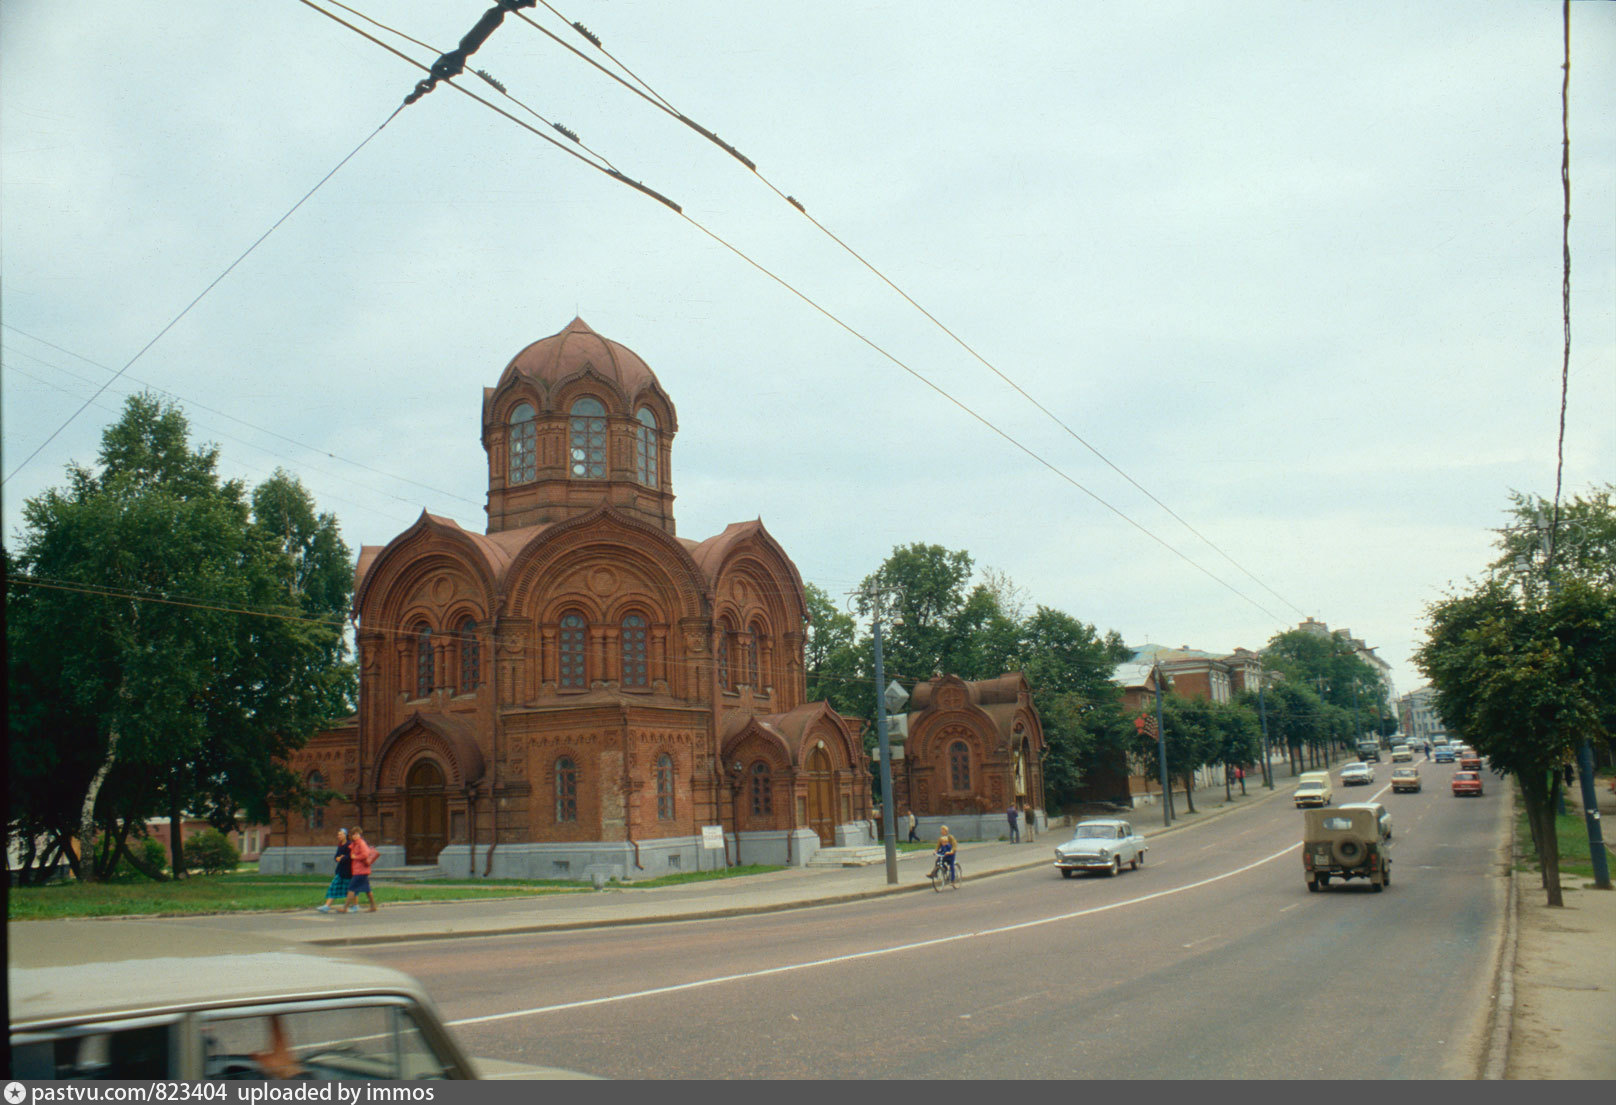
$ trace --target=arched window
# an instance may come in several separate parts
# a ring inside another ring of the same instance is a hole
[[[431,638],[431,628],[423,623],[417,629],[417,647],[416,698],[424,698],[430,695],[434,687],[434,648]]]
[[[660,820],[671,820],[675,818],[674,769],[672,758],[664,753],[657,761],[655,779],[657,799],[657,815]]]
[[[309,804],[306,809],[306,819],[308,828],[312,830],[324,828],[324,806],[323,801],[311,797]],[[309,793],[313,795],[326,788],[326,782],[320,772],[316,770],[309,773],[306,782]]]
[[[654,488],[658,486],[657,425],[655,415],[647,408],[642,408],[637,412],[636,443],[637,480],[643,485]]]
[[[459,693],[466,694],[474,692],[480,684],[480,659],[479,648],[476,636],[476,623],[472,618],[468,617],[462,620],[459,629],[460,668]]]
[[[511,413],[509,421],[510,428],[508,442],[508,484],[513,485],[530,482],[536,478],[536,426],[534,409],[529,403],[524,402],[517,405]]]
[[[648,687],[646,619],[637,614],[631,614],[623,618],[621,626],[621,654],[622,670],[621,685],[625,687]]]
[[[762,634],[762,628],[759,623],[753,622],[747,640],[747,683],[755,689],[759,688],[759,641]]]
[[[971,771],[969,746],[964,741],[955,741],[949,747],[949,758],[951,788],[955,791],[967,791],[971,789]]]
[[[577,822],[577,769],[573,761],[567,757],[562,757],[555,762],[555,821],[560,822]]]
[[[606,411],[601,402],[593,397],[583,397],[572,405],[570,416],[570,473],[573,478],[602,479],[606,478]]]
[[[767,764],[759,760],[752,766],[750,783],[751,797],[751,813],[756,816],[772,815],[772,775]]]
[[[583,617],[573,612],[561,618],[559,634],[559,666],[558,685],[562,688],[581,689],[587,687],[586,654],[587,627]]]
[[[717,627],[716,658],[715,662],[720,690],[729,690],[731,686],[729,663],[729,640],[732,631],[727,619],[721,619]]]

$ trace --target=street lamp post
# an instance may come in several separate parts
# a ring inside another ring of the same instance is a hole
[[[890,742],[887,725],[886,695],[883,688],[884,678],[881,630],[881,610],[878,602],[875,607],[872,625],[876,695],[876,718],[880,764],[880,778],[882,793],[883,829],[887,883],[894,886],[898,883],[895,804],[892,789],[892,770]]]
[[[1266,789],[1273,789],[1274,783],[1271,762],[1271,749],[1266,716],[1263,675],[1259,667],[1258,682],[1259,706],[1264,755],[1263,762],[1263,782]]]
[[[1155,677],[1155,706],[1158,740],[1159,765],[1163,798],[1164,826],[1170,826],[1173,818],[1173,808],[1168,769],[1164,727],[1162,713],[1162,686],[1163,676],[1158,662],[1153,665]]]

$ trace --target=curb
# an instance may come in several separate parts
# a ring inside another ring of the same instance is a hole
[[[1509,1064],[1515,1002],[1515,972],[1518,944],[1518,909],[1520,885],[1515,873],[1517,858],[1517,819],[1514,808],[1519,794],[1511,776],[1509,822],[1510,830],[1505,869],[1509,883],[1504,940],[1499,956],[1492,1027],[1488,1037],[1488,1050],[1485,1063],[1479,1076],[1481,1080],[1504,1080]]]

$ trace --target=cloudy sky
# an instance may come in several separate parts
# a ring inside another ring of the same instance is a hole
[[[1560,6],[1552,3],[790,3],[551,0],[671,104],[743,151],[767,181],[527,24],[510,17],[473,60],[545,121],[500,101],[540,131],[561,122],[620,171],[680,203],[687,220],[446,86],[404,110],[31,461],[27,457],[398,106],[421,73],[298,0],[236,5],[165,0],[9,0],[0,11],[4,534],[14,540],[24,499],[61,482],[69,460],[88,461],[128,391],[153,388],[179,401],[228,474],[256,482],[285,465],[338,517],[350,545],[383,544],[426,509],[481,530],[486,483],[479,401],[513,353],[580,316],[648,361],[679,409],[672,464],[680,535],[698,538],[759,515],[811,581],[842,595],[898,545],[918,540],[966,550],[1043,602],[1141,643],[1250,648],[1309,615],[1368,639],[1409,690],[1425,604],[1483,569],[1511,489],[1553,493],[1561,365]],[[1616,4],[1576,4],[1572,14],[1572,356],[1564,454],[1568,493],[1616,477]],[[475,24],[488,0],[363,0],[350,6],[442,52]],[[1042,413],[772,192],[787,193],[1054,415]],[[541,5],[530,17],[605,65],[611,63]],[[433,54],[317,1],[423,62]],[[859,339],[761,271],[766,268],[868,340]]]

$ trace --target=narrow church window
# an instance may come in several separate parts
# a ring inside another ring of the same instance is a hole
[[[464,695],[475,691],[480,683],[480,658],[478,644],[476,637],[476,622],[468,617],[460,624],[460,681],[459,692]]]
[[[324,804],[317,805],[312,799],[306,811],[306,819],[308,828],[312,830],[324,828]],[[326,783],[320,772],[312,771],[307,778],[307,790],[312,794],[325,789]]]
[[[555,818],[557,822],[577,822],[577,770],[573,761],[566,756],[556,760],[555,771]]]
[[[674,794],[674,773],[673,762],[670,756],[664,754],[658,759],[656,771],[657,815],[660,820],[671,820],[675,817]]]
[[[754,622],[748,635],[747,648],[748,683],[756,690],[759,686],[759,639],[762,634],[761,626]]]
[[[647,638],[646,619],[636,614],[624,617],[621,627],[621,648],[622,672],[621,685],[625,687],[648,687],[647,650]]]
[[[970,755],[968,745],[962,741],[957,741],[950,745],[949,753],[951,788],[956,791],[967,791],[971,789]]]
[[[721,620],[717,628],[716,657],[716,666],[719,685],[721,689],[726,691],[730,689],[729,651],[729,638],[731,634],[731,629],[727,620]]]
[[[417,630],[417,653],[416,698],[425,698],[431,694],[434,686],[434,653],[430,627],[422,623]]]
[[[559,686],[563,688],[583,688],[587,686],[585,661],[586,645],[586,624],[579,614],[569,614],[561,619],[559,637]]]
[[[772,815],[772,777],[768,764],[759,761],[751,768],[751,813],[756,816]]]
[[[640,424],[636,430],[637,478],[642,485],[654,488],[658,486],[657,459],[657,424],[654,414],[647,408],[641,408],[637,415],[637,420]]]
[[[536,430],[535,413],[532,406],[524,402],[518,405],[512,412],[510,417],[508,481],[512,485],[531,482],[536,478]]]
[[[571,409],[570,428],[570,471],[573,478],[604,479],[606,475],[606,411],[601,402],[591,397],[585,397],[574,403]]]

